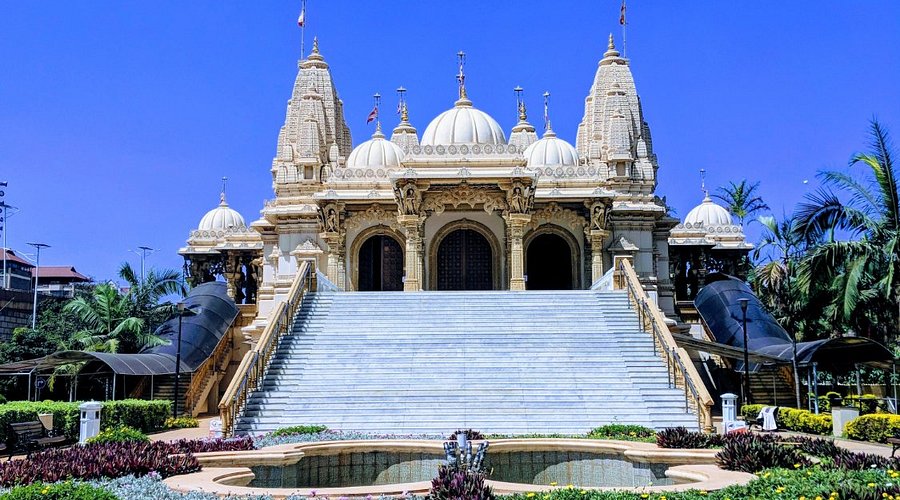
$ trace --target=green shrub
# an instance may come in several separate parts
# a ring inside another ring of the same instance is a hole
[[[59,402],[37,402],[17,401],[0,405],[0,441],[9,443],[11,437],[9,433],[9,424],[14,423],[38,420],[38,414],[49,413],[53,415],[54,431],[65,436],[70,440],[78,439],[80,414],[77,403]]]
[[[172,408],[170,401],[128,399],[116,401],[108,401],[103,403],[103,408],[101,412],[101,427],[109,427],[126,426],[146,432],[156,431],[164,428],[166,420],[171,414]]]
[[[765,405],[759,404],[748,404],[742,406],[740,412],[746,422],[750,423],[755,421],[759,413]]]
[[[321,425],[298,425],[296,426],[292,426],[280,428],[274,431],[269,435],[272,437],[276,437],[289,435],[306,434],[314,434],[326,431],[328,427]]]
[[[0,405],[0,442],[9,442],[9,424],[38,420],[38,413],[53,413],[54,430],[71,441],[79,438],[80,402],[59,402],[47,401],[39,402],[17,401]],[[165,421],[171,412],[171,401],[149,401],[129,399],[127,400],[103,402],[101,413],[101,428],[127,426],[146,432],[155,431],[164,428]]]
[[[5,500],[117,500],[116,496],[107,490],[84,483],[78,483],[67,481],[53,484],[35,483],[29,485],[16,487],[0,497]]]
[[[900,437],[900,415],[875,413],[861,416],[846,424],[844,429],[844,433],[848,438],[858,440],[886,443],[888,438],[896,437]]]
[[[878,397],[872,394],[865,394],[860,397],[852,396],[848,396],[844,401],[844,405],[855,407],[859,409],[861,415],[865,415],[875,413],[878,411],[879,403]]]
[[[656,437],[656,430],[638,425],[616,424],[609,424],[592,429],[587,436],[590,439],[609,439],[635,441],[655,441]]]
[[[822,435],[826,435],[832,433],[832,418],[830,414],[821,414],[817,415],[809,411],[783,407],[780,407],[776,413],[776,422],[779,427],[789,430]],[[754,423],[759,412],[765,405],[743,405],[740,412],[748,423]]]
[[[125,442],[129,441],[140,442],[149,442],[149,438],[143,433],[138,430],[125,426],[119,426],[101,431],[98,435],[88,439],[86,444]]]
[[[164,426],[165,429],[174,429],[191,428],[195,428],[199,427],[199,422],[196,418],[187,416],[183,416],[175,418],[170,417],[166,419]]]

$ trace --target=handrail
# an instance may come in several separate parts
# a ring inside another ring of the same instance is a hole
[[[669,384],[679,387],[679,381],[685,392],[685,409],[692,407],[697,411],[698,419],[701,428],[708,431],[713,430],[711,409],[714,403],[693,363],[685,350],[677,345],[668,328],[660,310],[651,300],[642,286],[635,270],[626,258],[619,263],[620,276],[619,285],[627,290],[630,301],[635,304],[642,330],[651,332],[660,355],[665,357],[671,378]]]
[[[184,407],[186,411],[193,412],[199,398],[200,394],[207,382],[209,377],[219,371],[222,363],[226,355],[230,353],[233,338],[229,327],[219,340],[213,351],[209,356],[194,373],[189,386],[185,394],[185,403]]]
[[[303,261],[285,300],[279,302],[268,316],[269,320],[256,345],[246,353],[224,394],[219,405],[223,428],[223,434],[227,437],[232,435],[239,415],[243,409],[252,391],[256,390],[263,379],[272,357],[283,334],[289,331],[298,308],[306,292],[311,290],[312,277],[315,269],[309,261]]]

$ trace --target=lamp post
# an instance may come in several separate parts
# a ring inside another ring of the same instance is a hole
[[[179,394],[180,370],[181,352],[182,324],[185,309],[185,305],[183,301],[177,303],[177,309],[179,317],[176,351],[175,380],[173,410],[173,418],[178,418]]]
[[[743,347],[744,368],[743,372],[742,383],[744,394],[744,399],[743,404],[748,404],[750,399],[749,368],[748,338],[747,327],[747,312],[749,301],[747,297],[738,299],[742,312]]]
[[[34,288],[33,305],[32,326],[32,330],[36,329],[37,304],[38,302],[38,286],[40,263],[40,257],[41,249],[50,247],[49,245],[42,243],[26,243],[36,249],[36,264],[34,274]]]
[[[137,250],[129,250],[132,252],[141,256],[141,284],[143,287],[145,276],[145,260],[148,254],[154,252],[155,250],[154,248],[147,246],[139,246]]]

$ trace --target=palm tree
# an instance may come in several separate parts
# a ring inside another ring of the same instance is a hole
[[[718,199],[725,203],[726,207],[733,216],[737,217],[743,227],[745,219],[750,218],[759,213],[770,208],[757,193],[760,183],[758,182],[751,184],[745,179],[737,183],[732,181],[726,186],[719,187],[713,197]]]
[[[814,247],[800,269],[804,285],[808,288],[817,283],[828,283],[834,293],[834,305],[838,316],[857,331],[887,340],[892,337],[896,320],[900,319],[900,238],[900,198],[889,133],[874,119],[871,124],[870,152],[855,154],[851,159],[848,171],[824,171],[819,174],[827,187],[808,195],[797,211],[798,224],[797,233]],[[854,167],[862,167],[858,175]]]
[[[127,299],[131,306],[131,315],[143,319],[149,332],[174,313],[174,305],[170,302],[161,302],[165,297],[178,294],[182,296],[185,291],[182,282],[182,276],[180,272],[175,270],[162,270],[150,269],[143,278],[135,272],[129,263],[123,263],[119,270],[119,277],[129,284]]]
[[[75,339],[85,350],[107,352],[121,352],[130,353],[137,352],[145,347],[150,347],[163,344],[165,340],[145,331],[145,320],[131,315],[132,306],[129,300],[111,284],[102,284],[96,286],[89,296],[75,298],[64,307],[65,311],[73,313],[83,324],[84,328],[75,333]]]

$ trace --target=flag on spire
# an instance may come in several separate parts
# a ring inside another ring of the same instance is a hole
[[[625,0],[623,0],[621,6],[620,11],[620,15],[619,24],[623,26],[627,25],[626,24],[626,5]]]
[[[375,120],[378,116],[378,107],[379,106],[375,105],[372,110],[369,114],[366,120],[366,124],[368,124]]]
[[[303,0],[300,13],[297,21],[298,25],[298,27],[303,28],[305,25],[305,10],[306,2],[304,1]]]

